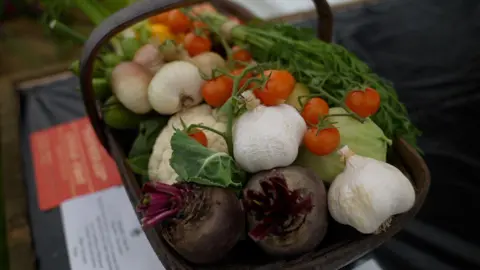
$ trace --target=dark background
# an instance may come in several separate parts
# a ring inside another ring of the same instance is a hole
[[[432,181],[429,195],[418,217],[392,240],[365,257],[374,258],[386,269],[434,269],[480,269],[480,218],[476,217],[480,210],[480,159],[478,153],[480,148],[477,137],[480,126],[480,33],[480,0],[384,0],[377,4],[368,4],[335,14],[334,42],[341,44],[365,61],[378,73],[393,82],[401,99],[409,110],[411,119],[424,132],[418,143],[425,153],[425,159],[431,171]],[[34,243],[38,258],[38,270],[69,269],[59,209],[42,213],[37,206],[29,141],[29,134],[37,130],[50,127],[85,115],[80,95],[75,89],[78,83],[75,77],[22,91],[22,146],[25,174],[28,191]],[[298,23],[302,26],[315,27],[316,23],[312,20]]]

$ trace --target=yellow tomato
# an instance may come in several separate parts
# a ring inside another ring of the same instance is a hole
[[[152,37],[156,38],[160,43],[162,43],[167,40],[174,40],[175,38],[176,37],[172,34],[167,26],[162,24],[151,24],[150,27],[152,35]]]

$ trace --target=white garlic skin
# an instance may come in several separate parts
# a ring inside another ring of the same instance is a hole
[[[391,216],[409,211],[413,207],[415,200],[415,192],[413,187],[408,178],[399,170],[390,164],[373,159],[357,155],[354,155],[346,158],[346,167],[344,171],[336,177],[334,181],[331,185],[328,194],[328,205],[331,216],[339,223],[351,226],[363,234],[370,234],[376,232],[384,222],[386,222]]]
[[[236,121],[233,132],[234,157],[241,168],[248,172],[253,173],[278,167],[283,167],[291,165],[298,155],[298,149],[302,141],[307,128],[305,122],[296,109],[289,105],[285,104],[274,106],[267,106],[259,105],[255,109],[246,112]]]

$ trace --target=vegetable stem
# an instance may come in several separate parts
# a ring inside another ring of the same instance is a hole
[[[229,154],[233,156],[233,124],[235,107],[236,103],[233,102],[238,95],[240,90],[239,87],[241,80],[250,72],[256,68],[258,68],[257,64],[252,64],[243,69],[239,75],[233,78],[232,98],[231,98],[227,108],[226,107],[228,120],[227,119],[226,138],[228,149]]]
[[[75,4],[95,25],[99,25],[108,15],[102,10],[99,9],[99,5],[96,5],[96,1],[88,0],[75,0]]]
[[[250,52],[256,61],[262,63],[270,63],[275,62],[279,64],[279,68],[289,70],[300,83],[309,86],[313,93],[320,95],[331,105],[338,105],[350,113],[352,112],[343,102],[343,98],[351,89],[362,89],[366,87],[371,87],[377,90],[381,97],[380,110],[370,118],[385,132],[387,137],[401,137],[418,150],[416,139],[420,132],[409,119],[407,109],[400,101],[392,84],[373,72],[367,65],[343,47],[339,45],[327,43],[317,39],[313,32],[287,24],[275,23],[263,23],[254,25],[239,25],[233,28],[227,35],[236,45],[249,44]],[[202,15],[212,28],[221,29],[223,24],[228,20],[223,14],[206,13]],[[351,115],[361,122],[365,120],[353,113]]]
[[[143,213],[142,224],[143,227],[147,227],[152,226],[166,219],[176,216],[179,211],[183,208],[185,201],[183,194],[188,190],[184,187],[176,186],[172,186],[158,182],[149,182],[144,185],[142,191],[143,191],[143,195],[137,208],[137,211]]]
[[[221,136],[227,143],[228,145],[228,140],[226,134],[210,127],[202,125],[203,124],[190,124],[187,129],[187,133],[188,133],[193,129],[198,128],[206,130],[217,134]]]
[[[355,113],[349,108],[345,104],[345,103],[331,95],[323,89],[321,87],[317,87],[310,85],[308,86],[311,88],[316,90],[321,93],[319,94],[310,94],[312,95],[302,96],[303,97],[325,97],[330,100],[334,102],[339,106],[343,108],[348,112],[349,112],[351,116],[357,120],[362,123],[366,120]]]
[[[78,32],[72,29],[66,25],[56,20],[52,20],[49,24],[49,28],[52,30],[62,34],[67,35],[74,40],[81,44],[85,43],[88,40],[85,36]]]

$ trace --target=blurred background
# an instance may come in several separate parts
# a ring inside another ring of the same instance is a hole
[[[424,132],[419,143],[432,174],[432,182],[429,194],[419,216],[392,240],[345,268],[361,270],[394,269],[420,269],[424,270],[461,269],[480,269],[480,221],[476,215],[480,210],[480,145],[478,141],[480,105],[480,0],[329,0],[334,14],[334,41],[344,46],[370,65],[378,73],[393,82],[402,101],[406,104],[412,120]],[[0,0],[0,77],[5,80],[27,71],[46,69],[56,65],[65,65],[78,58],[82,49],[81,45],[67,37],[51,30],[48,25],[51,19],[55,18],[87,37],[94,25],[75,5],[74,0]],[[316,28],[316,22],[313,3],[309,0],[233,0],[262,18],[281,20],[305,27]],[[40,253],[36,255],[38,269],[52,270],[68,268],[50,268],[54,265],[68,266],[63,242],[57,245],[51,240],[43,251],[38,239],[47,239],[35,236],[33,241]],[[7,237],[22,238],[22,233],[31,234],[27,231],[7,231],[3,214],[5,206],[1,195],[10,191],[0,189],[0,269],[8,269],[8,252]],[[32,225],[36,233],[50,235],[47,227],[62,228],[59,215],[35,219],[35,206],[29,205],[30,221],[43,221]],[[102,0],[105,5],[111,6],[113,10],[126,4],[129,0]],[[63,235],[52,234],[51,239],[63,241]],[[9,179],[0,179],[1,183],[8,183]],[[3,121],[0,130],[7,127]],[[41,223],[48,219],[50,223]],[[4,184],[0,188],[9,186]]]
[[[73,59],[79,54],[80,46],[68,39],[52,33],[48,28],[48,20],[54,17],[61,16],[61,21],[79,32],[87,34],[92,28],[90,21],[76,8],[73,0],[2,0],[0,11],[2,25],[0,32],[0,54],[1,58],[0,67],[0,74],[32,69]],[[265,18],[271,18],[289,14],[310,11],[314,8],[313,2],[309,0],[298,0],[294,1],[282,0],[234,0],[234,2],[241,4],[260,17]],[[124,5],[125,0],[106,0],[101,2],[114,7],[120,7]],[[357,0],[330,0],[331,5],[339,5],[357,2],[362,2]]]

